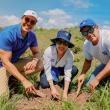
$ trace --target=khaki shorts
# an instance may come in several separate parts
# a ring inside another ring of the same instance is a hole
[[[29,77],[42,70],[43,70],[44,67],[43,62],[44,61],[39,60],[39,61],[36,66],[36,68],[34,70],[24,71],[24,68],[23,67],[29,62],[33,60],[30,58],[20,58],[22,59],[18,59],[20,60],[18,61],[14,64],[15,66],[22,75],[26,77]],[[3,93],[7,92],[5,93],[9,93],[8,81],[10,76],[10,74],[6,69],[5,67],[1,67],[0,70],[0,97]]]

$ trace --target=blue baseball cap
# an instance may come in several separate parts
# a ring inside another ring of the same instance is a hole
[[[55,45],[55,40],[59,38],[60,38],[68,42],[69,42],[69,46],[67,47],[71,48],[75,46],[74,45],[71,41],[70,43],[71,35],[71,33],[63,30],[59,30],[61,31],[58,31],[57,36],[56,38],[50,39]]]
[[[89,19],[83,20],[80,24],[80,32],[81,32],[83,27],[86,26],[92,26],[97,24],[93,21],[94,20],[87,18]]]

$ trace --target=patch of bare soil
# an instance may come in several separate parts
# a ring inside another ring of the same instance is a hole
[[[47,106],[48,108],[49,104],[50,103],[59,105],[61,102],[61,100],[57,101],[52,99],[54,98],[51,96],[51,92],[50,88],[44,89],[43,90],[40,86],[39,88],[40,92],[41,92],[47,95],[48,96],[44,98],[37,96],[36,96],[32,99],[31,100],[25,99],[20,100],[17,102],[20,102],[20,105],[18,106],[19,110],[32,110],[33,106],[32,108],[32,104],[35,108],[40,109],[45,109],[44,106]],[[68,94],[68,101],[74,100],[75,103],[81,108],[83,108],[82,104],[84,104],[87,100],[91,98],[91,93],[86,92],[82,92],[81,95],[80,93],[78,97],[76,97],[76,93],[72,92]],[[55,87],[60,94],[62,94],[61,91],[63,90],[57,85],[55,85]],[[59,97],[60,99],[62,98],[60,97]]]

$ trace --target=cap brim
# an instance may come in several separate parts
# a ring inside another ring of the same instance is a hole
[[[81,32],[83,27],[88,26],[93,26],[95,24],[86,24],[81,27],[80,32]]]
[[[60,39],[62,39],[68,42],[69,42],[69,44],[68,48],[73,48],[74,46],[75,45],[68,40],[63,38]],[[53,42],[55,45],[55,40],[60,38],[52,38],[54,39],[50,39],[52,43]]]

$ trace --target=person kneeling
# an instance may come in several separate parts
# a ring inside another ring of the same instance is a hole
[[[69,88],[70,83],[76,75],[77,75],[78,71],[77,67],[73,65],[74,60],[74,56],[70,50],[67,48],[71,48],[74,47],[74,43],[73,45],[70,41],[71,37],[71,33],[70,33],[66,31],[60,30],[57,34],[57,38],[49,39],[54,43],[51,46],[46,49],[43,56],[44,58],[44,70],[41,71],[40,78],[40,83],[41,87],[45,89],[45,88],[49,88],[49,87],[51,88],[52,96],[57,99],[58,99],[59,94],[57,90],[55,88],[54,83],[59,81],[59,85],[64,87],[63,96],[63,97],[67,99],[67,96]],[[64,75],[64,80],[63,78],[61,82],[60,83],[58,77],[60,75]]]

